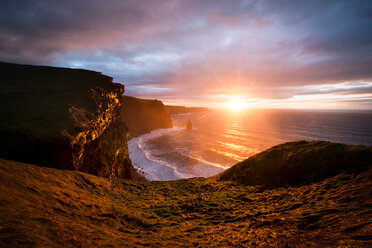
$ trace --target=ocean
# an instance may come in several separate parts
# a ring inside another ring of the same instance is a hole
[[[206,112],[200,112],[172,115],[173,128],[155,130],[150,133],[131,139],[128,144],[130,157],[136,169],[148,179],[163,181],[195,177],[207,177],[215,175],[243,160],[275,145],[290,141],[303,140],[322,140],[355,145],[372,145],[372,111],[332,111],[276,110],[250,110],[235,112],[211,110]],[[193,130],[186,130],[186,123],[191,119]]]

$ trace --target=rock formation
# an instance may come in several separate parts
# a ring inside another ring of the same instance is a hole
[[[0,127],[0,156],[9,159],[62,169],[77,170],[112,178],[139,178],[129,159],[127,145],[127,128],[119,116],[121,112],[121,99],[124,92],[124,85],[112,82],[112,78],[93,71],[41,66],[34,66],[5,63],[0,63],[1,77],[0,114],[3,118]]]
[[[352,173],[360,173],[368,169],[372,166],[372,147],[347,145],[334,143],[323,141],[299,141],[285,143],[271,148],[237,164],[217,176],[220,180],[229,181],[235,181],[245,185],[262,185],[270,187],[299,186],[323,180],[337,175],[343,172]]]
[[[188,120],[187,124],[186,125],[186,129],[188,130],[192,130],[192,125],[191,120]]]
[[[172,128],[172,122],[169,115],[165,110],[164,105],[161,101],[157,100],[153,100],[141,99],[133,97],[128,96],[124,96],[122,104],[123,106],[121,115],[122,119],[128,127],[130,135],[130,138],[150,132],[155,129],[162,128]]]

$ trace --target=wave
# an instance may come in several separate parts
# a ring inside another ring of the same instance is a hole
[[[178,131],[183,131],[186,129],[185,128],[179,127],[160,129],[155,130],[150,133],[131,139],[128,143],[129,155],[135,169],[146,178],[149,180],[164,181],[176,180],[185,178],[200,177],[207,177],[215,175],[230,167],[202,159],[202,157],[183,152],[182,149],[175,148],[173,152],[176,152],[190,159],[194,160],[194,163],[191,168],[187,166],[187,163],[179,162],[181,166],[177,166],[177,163],[171,163],[157,157],[157,149],[147,143],[152,140]]]
[[[185,113],[179,113],[173,114],[170,116],[188,116],[192,114],[191,112],[187,112]]]
[[[183,178],[189,178],[194,176],[192,174],[180,171],[177,167],[165,161],[155,158],[152,154],[151,149],[147,148],[144,144],[146,141],[168,134],[172,132],[183,130],[183,128],[176,127],[176,128],[157,129],[149,133],[132,139],[128,142],[129,156],[133,164],[134,168],[138,171],[149,180],[155,180],[164,181],[175,180]]]
[[[229,157],[237,162],[239,162],[247,158],[245,157],[244,157],[231,153],[217,150],[213,148],[210,148],[211,151],[215,152],[224,156]],[[228,166],[226,169],[229,168]]]
[[[205,165],[213,166],[212,167],[221,169],[225,170],[231,167],[227,166],[224,166],[218,163],[213,163],[215,162],[208,161],[198,156],[196,156],[190,155],[189,157],[194,159],[200,162],[201,165],[203,165],[203,169],[207,169],[205,167]]]

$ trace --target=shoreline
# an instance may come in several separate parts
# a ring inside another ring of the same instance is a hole
[[[151,139],[157,138],[172,132],[175,132],[185,130],[185,128],[179,127],[172,127],[174,128],[160,129],[156,129],[151,132],[134,138],[129,140],[128,143],[129,156],[135,169],[141,173],[147,179],[153,181],[168,181],[198,177],[203,177],[205,178],[216,175],[221,172],[229,168],[230,167],[223,167],[201,159],[202,158],[188,157],[199,161],[200,165],[193,168],[194,172],[187,172],[168,162],[158,159],[151,154],[153,151],[144,147],[144,143]],[[216,172],[206,176],[202,176],[208,166]]]

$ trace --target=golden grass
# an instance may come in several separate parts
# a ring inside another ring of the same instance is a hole
[[[287,188],[265,189],[259,186],[243,186],[235,183],[199,178],[166,182],[142,182],[102,178],[79,172],[59,170],[5,160],[0,160],[0,247],[181,247],[316,247],[320,246],[367,247],[371,245],[372,231],[371,170],[358,175],[343,174],[312,184],[296,188]]]

